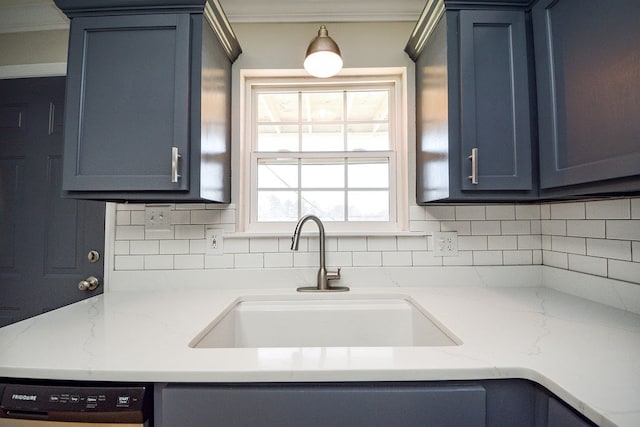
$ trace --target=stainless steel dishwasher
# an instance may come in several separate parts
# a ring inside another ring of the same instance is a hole
[[[24,383],[0,383],[0,427],[52,427],[111,426],[126,427],[151,426],[151,409],[152,403],[150,386],[108,385],[88,385],[72,383],[48,383],[34,384],[26,382]]]

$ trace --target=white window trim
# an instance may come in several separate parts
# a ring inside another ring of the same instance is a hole
[[[344,69],[334,78],[320,80],[309,77],[305,70],[293,69],[270,70],[258,69],[240,69],[240,158],[239,167],[240,202],[238,206],[238,232],[274,234],[290,233],[295,222],[262,222],[258,224],[251,222],[252,190],[251,183],[253,170],[252,153],[253,121],[247,108],[251,106],[252,86],[271,86],[289,83],[291,79],[299,80],[308,80],[310,84],[322,84],[333,85],[351,81],[362,83],[366,82],[393,81],[395,85],[395,120],[392,124],[396,143],[396,163],[391,166],[393,170],[390,186],[394,187],[396,199],[396,210],[394,220],[382,222],[370,221],[341,223],[325,222],[325,227],[329,232],[368,233],[403,233],[409,231],[408,180],[408,120],[407,71],[406,67],[377,67],[379,68]]]

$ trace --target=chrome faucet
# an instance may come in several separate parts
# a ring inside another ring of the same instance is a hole
[[[319,270],[317,274],[317,286],[305,287],[298,287],[296,291],[303,292],[326,291],[348,291],[350,288],[341,286],[333,287],[328,284],[330,280],[340,280],[340,268],[335,272],[328,272],[326,268],[325,259],[325,232],[324,227],[320,219],[314,215],[306,215],[301,217],[296,226],[292,240],[291,250],[297,251],[298,249],[300,236],[303,225],[309,220],[313,220],[317,224],[319,231]]]

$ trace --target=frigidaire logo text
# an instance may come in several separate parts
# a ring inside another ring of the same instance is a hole
[[[12,396],[12,400],[29,401],[36,401],[37,397],[36,395],[17,394],[13,394]]]

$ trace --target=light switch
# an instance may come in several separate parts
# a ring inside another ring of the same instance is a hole
[[[145,230],[164,231],[171,231],[171,206],[167,205],[150,205],[145,207]]]

